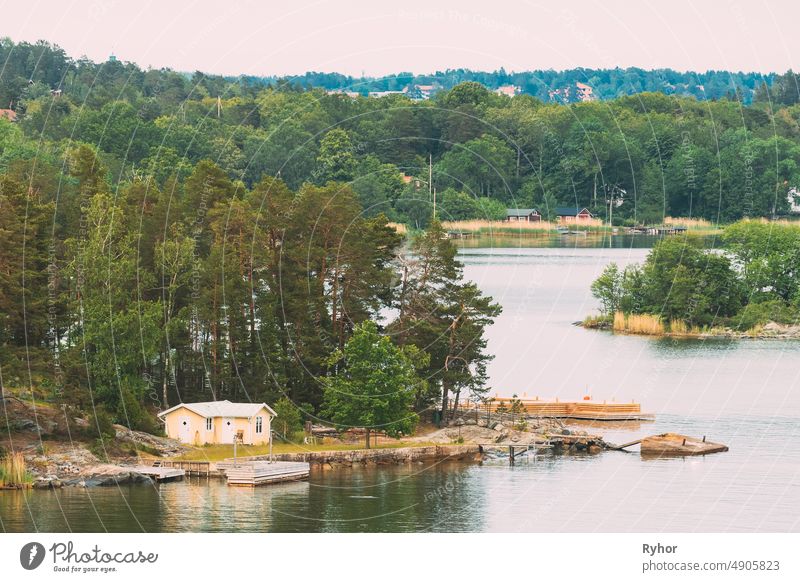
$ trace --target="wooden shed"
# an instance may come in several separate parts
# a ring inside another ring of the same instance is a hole
[[[560,224],[581,223],[588,223],[592,221],[594,217],[590,211],[586,208],[572,207],[557,207],[555,213]]]
[[[212,444],[232,444],[237,437],[242,444],[268,444],[272,418],[278,415],[266,403],[238,403],[224,400],[219,401],[188,403],[182,403],[159,413],[158,417],[164,422],[166,435],[183,443],[195,445]]]
[[[519,221],[538,222],[542,219],[540,212],[534,208],[510,208],[506,210],[506,221],[510,222]]]

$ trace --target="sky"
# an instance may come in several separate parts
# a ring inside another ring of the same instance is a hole
[[[70,56],[105,61],[109,55],[147,67],[225,74],[292,75],[312,70],[357,75],[380,76],[402,72],[425,73],[452,68],[516,71],[542,69],[637,67],[701,71],[710,69],[780,73],[790,68],[799,69],[795,25],[800,19],[800,3],[795,0],[605,0],[601,1],[413,0],[388,1],[322,0],[199,0],[191,1],[162,0],[0,1],[0,35],[31,42],[41,39],[60,45]]]

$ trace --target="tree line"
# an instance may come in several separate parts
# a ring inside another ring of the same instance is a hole
[[[745,217],[770,217],[787,213],[798,182],[800,126],[796,75],[792,72],[752,82],[753,103],[748,105],[740,91],[709,95],[711,85],[705,82],[706,95],[684,96],[659,92],[653,84],[639,84],[634,95],[615,94],[609,101],[561,104],[523,94],[512,98],[495,94],[487,85],[456,74],[457,83],[426,101],[414,101],[402,95],[373,98],[346,96],[301,83],[148,70],[113,59],[101,64],[71,59],[60,49],[45,43],[16,45],[7,40],[0,42],[4,70],[0,78],[0,98],[10,103],[18,116],[15,125],[0,120],[0,169],[33,155],[57,167],[66,143],[77,141],[94,144],[115,185],[150,176],[163,188],[172,175],[184,180],[200,160],[212,159],[230,179],[252,189],[265,175],[278,177],[295,191],[308,182],[321,186],[331,179],[350,182],[366,214],[424,228],[431,215],[431,191],[436,190],[442,219],[499,219],[506,207],[539,208],[547,218],[557,206],[588,206],[599,218],[608,218],[608,199],[618,202],[612,216],[617,224],[660,223],[665,216],[693,216],[726,223]],[[44,162],[36,172],[48,172]]]
[[[0,364],[4,386],[30,389],[35,395],[136,428],[156,430],[153,413],[183,400],[290,401],[309,419],[336,420],[340,406],[323,410],[325,385],[357,368],[379,370],[383,360],[360,362],[340,357],[357,328],[364,325],[397,348],[413,365],[392,376],[412,398],[402,401],[409,414],[439,405],[446,415],[468,393],[474,397],[486,390],[484,329],[500,309],[464,278],[455,249],[437,222],[407,244],[382,214],[366,216],[351,185],[333,180],[319,186],[308,182],[295,191],[277,178],[265,177],[251,189],[232,179],[216,163],[201,160],[183,179],[174,173],[161,188],[153,177],[137,177],[115,185],[94,147],[81,143],[66,150],[60,177],[37,171],[38,158],[15,160],[0,177]],[[379,430],[398,432],[383,419]]]

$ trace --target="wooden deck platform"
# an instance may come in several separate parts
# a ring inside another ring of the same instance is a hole
[[[158,482],[177,480],[182,480],[185,474],[185,470],[168,467],[144,466],[136,466],[130,470],[152,477]]]
[[[218,470],[223,471],[227,479],[228,486],[256,486],[281,482],[300,480],[308,478],[310,471],[310,464],[305,462],[269,461],[235,461],[228,459],[215,465]]]
[[[571,402],[566,402],[524,399],[520,400],[523,414],[548,418],[559,418],[563,419],[609,421],[634,420],[654,420],[654,414],[642,413],[640,403],[599,402],[590,400]],[[509,412],[511,408],[512,399],[495,397],[489,405],[491,411],[495,412],[502,403]],[[486,410],[487,405],[481,405],[480,410]]]
[[[209,476],[216,472],[212,467],[210,461],[188,461],[162,460],[154,461],[153,466],[156,467],[160,467],[178,469],[183,469],[186,475]]]

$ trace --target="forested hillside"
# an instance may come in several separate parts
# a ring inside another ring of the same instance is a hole
[[[114,184],[151,176],[161,188],[170,175],[182,181],[200,160],[212,160],[230,178],[252,188],[264,175],[279,176],[293,190],[305,182],[350,181],[368,215],[384,212],[390,219],[423,226],[428,216],[428,161],[432,156],[434,185],[440,195],[443,219],[500,217],[505,206],[550,208],[557,205],[588,206],[602,218],[608,191],[625,200],[614,213],[620,222],[657,222],[665,215],[695,216],[725,223],[745,216],[769,216],[788,212],[787,193],[798,184],[799,130],[796,79],[792,73],[775,80],[771,94],[746,107],[735,99],[703,100],[646,92],[609,101],[559,105],[522,95],[511,98],[495,94],[478,83],[466,82],[427,101],[413,101],[399,94],[376,99],[331,94],[290,82],[264,83],[195,74],[189,76],[165,70],[142,70],[135,65],[112,60],[102,64],[70,59],[60,49],[44,44],[15,46],[4,40],[0,52],[0,102],[10,102],[19,119],[15,125],[3,123],[0,166],[38,154],[40,174],[60,164],[66,143],[81,142],[96,146]],[[406,185],[401,174],[423,178]]]
[[[289,82],[272,83],[139,68],[113,59],[101,64],[72,59],[49,44],[18,45],[0,42],[0,98],[11,106],[0,118],[0,361],[4,386],[38,386],[80,409],[98,403],[118,420],[146,426],[150,410],[184,399],[228,398],[271,401],[282,395],[319,409],[331,354],[345,345],[356,325],[390,311],[397,316],[387,324],[397,344],[417,346],[431,356],[420,376],[427,382],[414,405],[422,408],[443,393],[481,387],[485,378],[484,329],[499,308],[463,281],[451,244],[442,241],[437,226],[415,244],[415,261],[397,255],[403,241],[387,220],[423,227],[430,224],[429,170],[438,196],[438,218],[503,218],[507,206],[540,208],[546,216],[557,206],[587,206],[604,219],[609,195],[622,202],[614,211],[615,223],[660,222],[665,215],[701,217],[725,223],[745,216],[770,216],[789,212],[788,192],[800,182],[800,107],[788,81],[775,80],[773,97],[745,106],[733,97],[714,101],[652,93],[568,105],[544,102],[531,96],[502,97],[476,82],[464,82],[425,101],[397,95],[380,98],[353,97]]]

